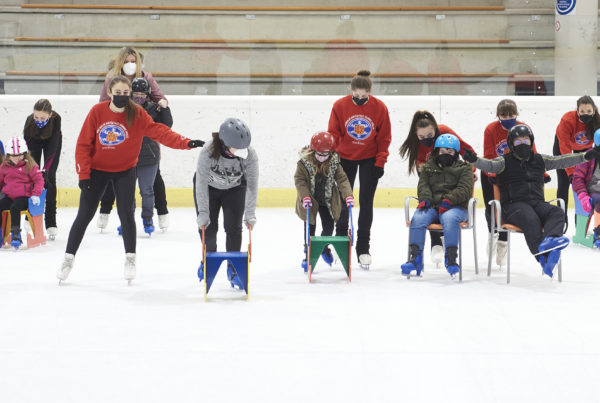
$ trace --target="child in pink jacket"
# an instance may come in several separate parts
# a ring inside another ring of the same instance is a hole
[[[13,137],[8,143],[6,149],[6,154],[0,167],[0,191],[5,195],[0,201],[0,211],[10,210],[11,218],[11,245],[17,249],[22,245],[20,223],[20,211],[28,209],[28,202],[30,197],[34,205],[39,205],[40,199],[44,186],[44,182],[42,174],[35,162],[29,154],[25,140],[21,137]],[[2,217],[0,214],[0,228],[2,228]]]
[[[598,160],[593,159],[576,166],[572,178],[572,186],[585,212],[589,213],[594,209],[594,246],[600,249],[600,164]],[[600,145],[600,128],[594,133],[594,146]]]

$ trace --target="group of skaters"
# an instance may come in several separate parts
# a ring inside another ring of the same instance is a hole
[[[258,188],[258,155],[251,145],[251,132],[244,122],[235,118],[226,119],[207,142],[189,139],[171,130],[173,121],[167,101],[151,74],[142,69],[142,56],[133,48],[125,46],[111,64],[99,103],[92,107],[83,124],[76,144],[75,161],[81,191],[78,212],[69,232],[65,256],[57,272],[58,280],[66,280],[74,265],[75,256],[87,228],[102,200],[98,226],[104,229],[115,198],[125,250],[124,278],[130,282],[136,275],[135,183],[139,183],[142,200],[142,221],[146,234],[154,232],[153,211],[156,204],[161,229],[169,225],[163,184],[159,173],[160,145],[185,150],[202,147],[193,181],[198,228],[207,251],[216,251],[219,214],[223,211],[227,251],[240,251],[243,225],[250,229],[256,224],[255,212]],[[571,180],[584,209],[600,211],[600,132],[600,116],[593,100],[586,96],[578,100],[577,109],[564,115],[557,129],[555,156],[537,154],[532,129],[518,119],[517,105],[511,100],[502,100],[497,107],[497,120],[489,124],[484,133],[484,152],[482,158],[448,126],[437,123],[430,111],[416,111],[408,135],[400,149],[401,157],[408,159],[408,173],[418,174],[418,206],[411,222],[408,261],[400,266],[403,274],[420,273],[423,268],[423,252],[427,227],[434,222],[442,223],[443,233],[431,232],[432,261],[444,264],[452,276],[460,270],[457,262],[460,225],[467,217],[467,202],[473,195],[475,168],[479,168],[488,224],[491,220],[488,202],[494,198],[494,186],[499,189],[504,221],[522,227],[529,249],[550,278],[562,250],[569,242],[564,236],[566,215],[560,208],[545,202],[543,188],[548,179],[546,170],[559,169],[559,196],[567,194]],[[295,176],[297,192],[296,213],[305,221],[308,215],[310,236],[316,234],[316,218],[320,217],[323,235],[348,235],[349,208],[354,206],[353,189],[357,176],[360,182],[356,253],[361,267],[368,269],[371,264],[370,235],[373,218],[373,202],[379,179],[383,176],[391,141],[391,127],[387,105],[371,94],[372,83],[369,71],[359,71],[351,81],[350,94],[334,102],[327,130],[313,134],[309,145],[301,150]],[[39,203],[42,190],[46,188],[45,226],[51,240],[56,236],[56,174],[62,143],[61,118],[44,98],[36,103],[32,114],[27,117],[22,135],[8,140],[0,168],[1,209],[11,211],[11,245],[18,248],[21,242],[20,211],[27,208],[28,200]],[[503,264],[506,254],[506,239],[496,235],[493,249],[498,264]],[[243,288],[235,270],[229,263],[227,276],[233,287]],[[325,247],[321,256],[331,265],[334,259],[330,247]],[[600,248],[600,220],[596,214],[594,236]],[[43,153],[45,166],[39,169]],[[162,203],[154,203],[158,193]]]

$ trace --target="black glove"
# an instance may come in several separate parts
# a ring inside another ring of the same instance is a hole
[[[544,183],[548,183],[551,182],[551,177],[549,175],[545,175],[544,178]]]
[[[600,159],[600,146],[597,146],[586,152],[584,156],[587,161],[594,159]]]
[[[84,179],[79,181],[79,187],[82,191],[86,191],[91,189],[91,180],[89,179]]]
[[[204,141],[200,140],[190,140],[188,143],[188,147],[193,148],[202,147],[205,143]]]
[[[472,151],[468,149],[465,149],[465,151],[462,157],[464,161],[466,161],[470,163],[472,163],[476,162],[478,158],[476,154]]]
[[[376,178],[377,179],[381,178],[384,174],[384,169],[383,167],[375,166],[374,169],[374,174]]]

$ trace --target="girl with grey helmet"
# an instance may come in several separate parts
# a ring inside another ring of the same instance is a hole
[[[207,143],[200,153],[194,180],[194,192],[199,232],[205,227],[205,244],[207,252],[217,251],[217,238],[219,213],[222,208],[224,217],[224,227],[226,234],[226,251],[240,251],[242,240],[242,220],[249,229],[256,224],[256,217],[255,213],[258,187],[258,160],[256,152],[250,147],[251,133],[247,126],[240,120],[236,118],[229,118],[222,123],[218,132],[213,132],[213,139]],[[230,263],[227,270],[232,287],[243,289],[243,284]],[[198,272],[202,274],[203,261]]]

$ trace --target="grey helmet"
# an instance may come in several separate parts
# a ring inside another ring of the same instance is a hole
[[[240,119],[234,118],[227,118],[221,125],[219,129],[219,137],[225,145],[225,146],[237,149],[245,149],[250,145],[251,139],[250,131],[244,123]]]

